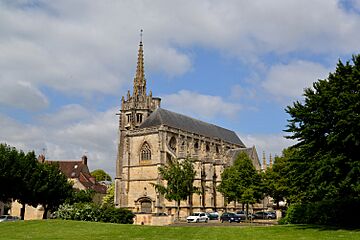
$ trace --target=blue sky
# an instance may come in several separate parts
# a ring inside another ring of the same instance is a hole
[[[298,1],[292,0],[214,1],[210,0],[188,1],[115,1],[64,0],[60,1],[0,0],[0,85],[2,90],[0,96],[0,140],[25,151],[34,150],[38,155],[45,149],[46,157],[53,160],[68,159],[80,159],[83,154],[88,154],[90,169],[102,168],[114,177],[116,154],[118,113],[121,97],[131,88],[135,71],[140,29],[144,29],[143,37],[147,85],[154,95],[162,97],[162,107],[234,130],[247,146],[256,145],[260,159],[264,150],[267,156],[281,153],[282,149],[295,143],[283,137],[288,117],[284,109],[294,101],[301,100],[303,89],[318,79],[326,78],[329,72],[334,71],[338,60],[349,61],[352,55],[360,53],[360,0],[311,0]]]

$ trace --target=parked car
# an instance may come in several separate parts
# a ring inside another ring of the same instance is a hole
[[[276,219],[277,218],[276,213],[277,212],[268,212],[270,219]]]
[[[247,215],[247,219],[249,219],[249,220],[254,218],[254,215],[250,213],[249,214],[246,214],[246,211],[237,211],[236,214],[238,214],[241,218],[241,220],[246,220],[246,215]]]
[[[267,212],[262,211],[254,213],[254,217],[257,219],[276,219],[276,214],[274,213]]]
[[[206,213],[210,221],[211,220],[218,220],[219,218],[219,214],[216,212],[212,212],[210,213]]]
[[[241,219],[240,215],[233,213],[229,212],[225,212],[225,214],[224,212],[220,218],[220,221],[223,222],[238,222],[238,224],[241,220]]]
[[[189,223],[194,222],[198,223],[199,222],[205,222],[207,223],[209,219],[209,218],[205,212],[194,212],[194,213],[187,217],[187,222]]]
[[[20,220],[20,218],[16,216],[7,215],[4,215],[0,216],[0,222],[16,221]]]

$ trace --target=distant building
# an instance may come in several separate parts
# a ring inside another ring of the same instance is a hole
[[[58,165],[61,171],[67,178],[70,181],[74,184],[73,187],[80,190],[93,190],[99,194],[106,194],[106,190],[107,190],[106,186],[97,182],[96,181],[95,177],[91,176],[91,174],[87,165],[87,160],[88,162],[87,156],[84,155],[81,160],[46,160],[44,155],[40,155],[38,159],[41,163],[56,164]]]
[[[240,151],[248,154],[257,170],[261,170],[260,162],[255,147],[247,148],[234,131],[230,130],[177,113],[164,109],[160,107],[161,98],[153,97],[151,91],[147,93],[144,69],[143,44],[141,40],[139,47],[137,65],[133,86],[132,95],[129,90],[126,97],[122,97],[119,115],[119,135],[118,156],[116,164],[115,195],[115,206],[127,208],[135,212],[154,213],[176,213],[176,203],[167,201],[164,197],[157,193],[151,183],[164,183],[158,173],[158,167],[166,164],[172,159],[180,159],[189,157],[195,160],[196,179],[194,184],[202,190],[202,195],[194,194],[192,198],[193,210],[214,211],[222,211],[226,208],[223,195],[217,191],[217,187],[221,181],[221,174],[225,168],[233,164]],[[180,208],[182,216],[188,215],[190,207],[187,201],[183,201]]]

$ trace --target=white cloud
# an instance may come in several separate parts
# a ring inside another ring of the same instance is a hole
[[[163,101],[162,104],[165,108],[178,112],[199,118],[203,118],[208,119],[213,118],[218,116],[223,118],[226,117],[235,117],[242,107],[240,105],[224,101],[220,96],[203,95],[198,93],[186,90],[182,90],[177,93],[162,96]]]
[[[312,87],[312,83],[319,79],[323,79],[327,77],[330,71],[330,70],[321,65],[317,63],[304,61],[295,61],[288,64],[281,64],[272,66],[267,74],[266,78],[262,85],[266,90],[277,98],[290,97],[294,98],[299,97],[302,95],[304,88]]]
[[[262,164],[262,160],[263,154],[265,151],[265,155],[268,162],[269,160],[269,155],[271,154],[273,158],[276,155],[280,156],[282,154],[282,150],[295,144],[296,144],[296,141],[290,139],[286,139],[283,134],[244,134],[238,133],[241,139],[247,147],[255,146],[257,150],[259,157],[260,160]]]
[[[30,151],[34,150],[39,155],[45,147],[47,159],[57,160],[80,159],[85,152],[89,159],[88,163],[91,170],[100,168],[114,176],[115,170],[118,120],[116,115],[117,109],[113,108],[105,112],[86,112],[84,108],[74,105],[70,105],[51,115],[47,114],[43,120],[49,121],[53,118],[57,119],[48,124],[41,124],[40,126],[21,123],[13,119],[0,114],[0,125],[7,128],[0,128],[0,143],[6,143],[19,149],[26,151]],[[79,110],[79,114],[75,117],[74,110]]]
[[[360,31],[360,16],[351,12],[344,11],[337,0],[291,1],[280,0],[268,1],[255,0],[250,2],[240,1],[152,1],[150,5],[148,1],[72,1],[67,0],[59,2],[43,1],[4,1],[0,3],[0,62],[1,80],[6,81],[28,81],[35,87],[47,86],[66,93],[87,95],[95,93],[114,94],[124,85],[128,84],[134,72],[139,28],[145,28],[145,49],[149,61],[147,71],[160,71],[172,76],[184,74],[191,69],[191,59],[188,52],[179,50],[191,46],[199,46],[213,48],[246,60],[269,53],[282,54],[301,51],[316,53],[348,54],[360,50]]]
[[[34,111],[39,110],[46,108],[49,104],[48,100],[44,94],[28,82],[18,81],[20,82],[4,81],[0,80],[0,84],[2,90],[0,96],[0,105],[8,106],[22,109]]]

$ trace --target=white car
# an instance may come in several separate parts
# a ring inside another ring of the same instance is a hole
[[[194,212],[194,213],[187,217],[187,222],[189,223],[194,222],[198,223],[199,222],[205,222],[207,223],[209,219],[206,213],[204,212]]]

